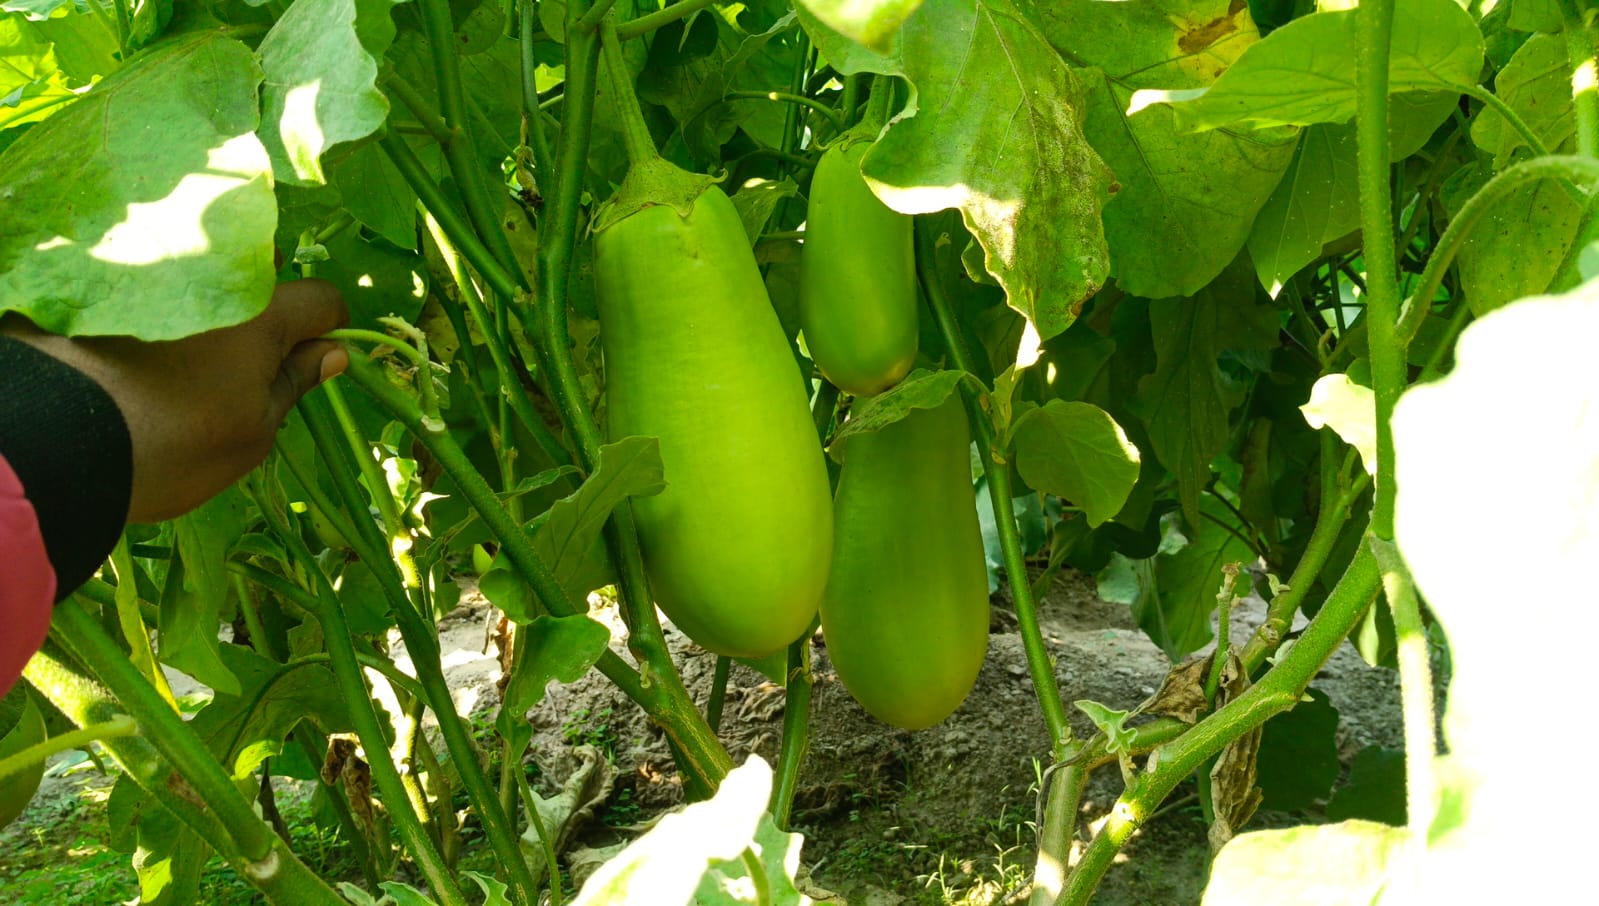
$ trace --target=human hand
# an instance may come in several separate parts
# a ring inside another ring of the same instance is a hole
[[[347,322],[347,313],[340,293],[323,280],[300,280],[279,285],[266,311],[250,322],[173,341],[147,342],[125,337],[67,338],[44,333],[25,321],[6,322],[0,330],[80,370],[99,383],[118,405],[129,431],[133,453],[133,484],[128,519],[132,522],[153,522],[178,516],[199,506],[263,461],[285,416],[301,397],[319,383],[344,371],[349,356],[339,342],[315,339]]]

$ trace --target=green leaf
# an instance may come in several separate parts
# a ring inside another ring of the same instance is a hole
[[[0,199],[5,199],[6,217],[0,221],[0,310],[17,309],[47,331],[70,335],[124,334],[148,340],[172,339],[248,320],[267,306],[274,282],[271,241],[277,216],[267,155],[256,137],[258,69],[247,46],[213,31],[180,36],[131,61],[70,107],[31,129],[0,157]],[[72,161],[69,179],[61,162]]]
[[[1136,730],[1125,726],[1125,721],[1133,715],[1132,711],[1116,710],[1091,700],[1079,700],[1074,702],[1074,706],[1088,717],[1099,731],[1105,735],[1107,752],[1131,754],[1132,745],[1136,738]]]
[[[1168,522],[1156,557],[1134,561],[1117,555],[1097,579],[1099,594],[1106,599],[1128,604],[1139,627],[1175,662],[1204,646],[1214,637],[1210,622],[1226,564],[1253,562],[1256,558],[1250,547],[1222,526],[1234,526],[1233,516],[1219,503],[1207,494],[1201,506],[1209,518],[1221,521],[1190,541],[1178,531],[1174,522]]]
[[[1147,90],[1134,95],[1130,105],[1136,110],[1151,104],[1171,104],[1184,128],[1201,130],[1244,125],[1263,127],[1347,122],[1355,115],[1357,46],[1354,10],[1320,11],[1288,23],[1248,50],[1206,90]],[[1484,41],[1473,17],[1453,0],[1409,0],[1395,5],[1390,56],[1389,92],[1436,91],[1455,93],[1476,84],[1484,59]]]
[[[1400,858],[1407,839],[1405,830],[1371,822],[1349,821],[1337,824],[1251,832],[1236,836],[1221,849],[1212,865],[1202,906],[1253,906],[1274,902],[1305,904],[1369,904],[1378,902],[1390,874],[1392,863]]]
[[[1285,811],[1307,809],[1326,799],[1341,770],[1336,737],[1340,714],[1320,689],[1310,689],[1308,701],[1301,701],[1291,710],[1272,718],[1263,727],[1256,762],[1256,780],[1263,793],[1261,808]]]
[[[482,906],[512,906],[507,896],[508,885],[493,877],[476,871],[462,871],[461,875],[473,881],[483,891],[484,899]]]
[[[553,617],[540,615],[526,625],[523,636],[526,653],[520,657],[507,683],[496,723],[499,733],[511,746],[514,757],[519,757],[531,739],[532,731],[525,715],[542,700],[548,683],[554,680],[570,683],[580,679],[606,650],[610,640],[609,630],[586,616]]]
[[[330,281],[339,289],[348,309],[351,326],[382,331],[387,329],[377,318],[394,315],[412,323],[416,322],[426,301],[429,279],[426,262],[421,255],[394,247],[382,239],[365,240],[358,229],[350,229],[324,243],[330,258],[318,266],[317,276]]]
[[[379,882],[379,887],[390,898],[394,901],[395,906],[437,906],[436,902],[415,888],[402,882],[390,881]]]
[[[737,860],[756,838],[771,789],[771,768],[758,756],[751,756],[744,765],[730,772],[712,799],[691,805],[681,811],[666,816],[652,829],[598,869],[584,885],[572,906],[685,906],[691,901],[703,875],[717,863]]]
[[[1529,740],[1570,718],[1568,696],[1532,695],[1505,680],[1506,618],[1552,630],[1538,640],[1537,680],[1548,689],[1581,690],[1591,676],[1592,640],[1599,635],[1599,612],[1593,608],[1592,572],[1599,550],[1599,374],[1588,348],[1599,327],[1599,283],[1589,282],[1564,295],[1525,298],[1488,314],[1464,329],[1456,350],[1456,369],[1439,382],[1413,387],[1400,399],[1393,418],[1396,476],[1396,539],[1420,591],[1450,639],[1452,676],[1444,725],[1448,746],[1445,804],[1429,841],[1422,902],[1486,901],[1510,895],[1523,881],[1499,876],[1494,866],[1538,863],[1548,889],[1577,889],[1588,883],[1588,851],[1563,821],[1554,821],[1547,834],[1526,832],[1527,787],[1517,777],[1526,764]],[[1574,784],[1559,794],[1562,814],[1587,815],[1599,802],[1593,788]],[[1485,532],[1484,499],[1493,501],[1492,524],[1505,530]]]
[[[1085,132],[1116,177],[1116,192],[1104,209],[1104,230],[1112,251],[1118,285],[1129,293],[1152,298],[1191,295],[1216,277],[1236,256],[1248,238],[1255,216],[1277,185],[1294,152],[1294,131],[1187,133],[1167,107],[1128,108],[1135,90],[1147,88],[1202,89],[1259,40],[1246,6],[1219,0],[1161,0],[1141,3],[1041,3],[1039,12],[1052,42],[1068,58],[1090,67],[1081,73],[1090,91]]]
[[[799,186],[791,179],[785,177],[780,180],[757,178],[747,180],[730,198],[737,210],[752,245],[759,239],[774,211],[783,200],[797,196]]]
[[[1456,262],[1467,303],[1479,317],[1517,298],[1549,289],[1581,225],[1583,205],[1574,199],[1564,182],[1542,180],[1520,186],[1496,199],[1474,228],[1471,238],[1461,246]],[[1454,215],[1491,176],[1480,164],[1460,169],[1447,180],[1441,192],[1445,207]]]
[[[808,906],[812,901],[800,893],[795,884],[795,877],[799,869],[803,835],[779,830],[769,814],[762,814],[751,847],[762,877],[765,897],[756,896],[757,885],[750,881],[750,867],[744,858],[714,862],[701,880],[695,894],[694,906],[739,906],[743,904],[758,904],[762,906]]]
[[[1557,153],[1574,141],[1576,124],[1572,98],[1571,75],[1564,38],[1554,34],[1539,34],[1528,39],[1494,78],[1494,92],[1528,127],[1550,151]],[[1514,153],[1529,147],[1521,133],[1494,109],[1485,107],[1472,122],[1470,135],[1475,146],[1494,155],[1494,169],[1502,169],[1510,164]]]
[[[365,145],[333,166],[329,172],[330,183],[341,193],[344,206],[357,220],[397,247],[413,251],[417,250],[416,195],[387,157],[376,145]]]
[[[189,723],[235,780],[250,777],[264,759],[280,752],[285,738],[303,720],[312,722],[323,734],[348,731],[353,728],[340,686],[329,668],[319,663],[279,664],[238,645],[223,646],[221,655],[231,674],[239,678],[240,693],[219,692]]]
[[[271,157],[275,178],[288,183],[318,185],[326,183],[321,158],[328,149],[341,143],[364,138],[381,127],[389,112],[387,97],[377,88],[378,64],[396,34],[389,13],[394,0],[296,0],[271,28],[257,50],[263,72],[261,139]]]
[[[41,713],[24,686],[18,683],[0,703],[0,760],[44,742],[47,737],[47,730]],[[24,811],[36,792],[43,776],[45,764],[42,760],[36,764],[0,779],[0,829],[10,824]]]
[[[1083,303],[1103,286],[1111,267],[1100,212],[1109,194],[1113,176],[1083,134],[1083,89],[1038,29],[1007,0],[929,0],[903,27],[901,42],[905,73],[917,90],[915,115],[897,120],[864,158],[862,168],[875,193],[894,210],[919,215],[956,207],[984,250],[986,268],[1004,287],[1009,305],[1032,320],[1042,341],[1068,328]]]
[[[1137,480],[1140,468],[1140,453],[1110,415],[1088,403],[1052,400],[1040,408],[1029,410],[1017,419],[1013,431],[1017,467],[1024,481],[1034,489],[1059,496],[1082,508],[1090,526],[1097,526],[1119,513]]]
[[[0,16],[0,130],[44,119],[76,99],[79,94],[69,84],[57,61],[52,45],[38,37],[35,29],[18,15]]]
[[[906,21],[922,4],[922,0],[799,0],[799,4],[836,32],[878,53],[891,52],[897,32]]]
[[[1514,0],[1510,7],[1510,15],[1509,26],[1517,30],[1557,34],[1562,30],[1563,26],[1558,0]]]
[[[1329,374],[1318,379],[1312,388],[1310,399],[1300,407],[1307,423],[1314,429],[1331,428],[1345,442],[1358,451],[1368,473],[1375,475],[1377,459],[1376,438],[1376,407],[1374,393],[1370,388],[1354,382],[1348,374]]]
[[[1259,211],[1249,236],[1248,249],[1260,281],[1275,298],[1284,283],[1305,265],[1321,257],[1324,244],[1347,234],[1359,225],[1358,191],[1356,167],[1355,131],[1352,125],[1315,125],[1305,128],[1294,156],[1275,191]]]
[[[600,532],[612,511],[628,497],[657,495],[667,487],[659,451],[659,439],[652,437],[626,437],[601,447],[597,467],[577,491],[557,502],[541,517],[533,539],[534,548],[573,600],[583,600],[597,585],[591,585],[587,578],[596,573],[595,558],[600,561],[599,571],[603,572],[604,552],[599,546]]]
[[[1405,755],[1402,749],[1392,749],[1379,746],[1369,746],[1358,752],[1350,766],[1348,780],[1334,791],[1325,809],[1329,820],[1362,819],[1381,822],[1403,828],[1407,819],[1405,787]]]
[[[1229,349],[1270,349],[1276,345],[1277,323],[1274,310],[1253,304],[1254,280],[1244,267],[1236,266],[1190,299],[1160,299],[1149,303],[1149,316],[1157,360],[1155,371],[1139,380],[1133,406],[1146,424],[1156,457],[1177,477],[1183,510],[1191,526],[1199,525],[1199,496],[1210,478],[1210,461],[1225,448],[1230,436],[1229,412],[1238,401],[1217,363],[1222,351]]]
[[[222,694],[241,695],[239,681],[221,659],[218,633],[222,611],[232,587],[225,561],[233,545],[245,533],[245,497],[237,488],[232,488],[173,522],[175,533],[173,562],[160,603],[158,659],[194,677]]]
[[[897,36],[890,36],[890,48],[880,53],[850,38],[823,22],[802,2],[793,6],[797,19],[816,47],[822,59],[827,60],[840,75],[871,73],[890,75],[904,75],[903,64],[899,58]]]
[[[107,802],[107,815],[114,848],[133,854],[133,866],[139,882],[139,903],[154,906],[178,906],[198,902],[200,873],[211,854],[210,846],[195,832],[133,782],[131,776],[123,775],[117,781]]]
[[[841,463],[845,454],[843,445],[850,436],[877,431],[906,417],[915,409],[933,409],[941,406],[964,380],[972,380],[963,372],[951,370],[935,372],[917,368],[891,390],[859,402],[851,412],[849,419],[836,433],[828,453]]]

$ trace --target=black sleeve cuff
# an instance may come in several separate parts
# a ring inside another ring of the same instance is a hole
[[[47,552],[57,577],[57,601],[63,599],[91,576],[114,547],[125,524],[131,495],[132,473],[132,443],[122,415],[106,391],[88,376],[21,341],[0,335],[0,451],[19,478],[36,513]]]

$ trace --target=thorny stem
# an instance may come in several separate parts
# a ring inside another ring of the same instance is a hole
[[[1062,906],[1087,904],[1119,849],[1180,782],[1230,742],[1279,713],[1291,709],[1334,649],[1349,635],[1380,588],[1378,568],[1371,550],[1364,544],[1298,642],[1258,683],[1161,749],[1157,766],[1140,774],[1118,800],[1108,818],[1066,880],[1066,885],[1057,901]]]

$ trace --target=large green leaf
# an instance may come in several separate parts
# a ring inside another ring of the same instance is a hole
[[[1346,122],[1355,115],[1357,48],[1354,9],[1318,12],[1290,22],[1248,50],[1208,89],[1188,90],[1181,86],[1162,86],[1132,98],[1135,108],[1154,103],[1172,103],[1182,126],[1198,130],[1237,125],[1262,127]],[[1453,0],[1406,0],[1395,5],[1390,56],[1389,92],[1438,91],[1455,94],[1476,84],[1484,60],[1484,40],[1472,16]]]
[[[1248,238],[1248,248],[1260,282],[1275,297],[1286,280],[1307,264],[1321,256],[1324,244],[1347,234],[1358,226],[1359,215],[1354,133],[1353,126],[1318,124],[1305,129],[1294,157],[1276,189],[1257,215]]]
[[[1230,436],[1229,412],[1240,401],[1217,363],[1223,350],[1269,349],[1276,345],[1277,322],[1274,310],[1254,304],[1255,283],[1243,266],[1233,266],[1228,273],[1190,299],[1164,299],[1150,302],[1149,314],[1157,361],[1156,370],[1139,381],[1134,406],[1145,422],[1157,458],[1177,477],[1182,505],[1191,526],[1199,525],[1199,495],[1210,478],[1210,461],[1224,449]]]
[[[797,18],[824,60],[842,75],[865,73],[876,73],[888,75],[904,75],[897,47],[898,42],[891,37],[890,48],[882,54],[865,46],[834,29],[821,20],[802,2],[793,7]]]
[[[1015,423],[1013,430],[1017,468],[1030,488],[1060,496],[1082,509],[1090,526],[1096,526],[1115,516],[1121,509],[1138,478],[1141,455],[1112,417],[1101,409],[1088,403],[1051,400],[1042,407],[1028,410]]]
[[[863,172],[879,197],[896,210],[919,215],[956,207],[985,252],[985,266],[1006,291],[1009,304],[1031,320],[1044,340],[1070,326],[1083,302],[1105,284],[1110,262],[1100,214],[1111,187],[1111,174],[1083,134],[1083,93],[1078,81],[1032,22],[1006,0],[930,0],[905,24],[900,42],[905,74],[917,88],[916,115],[897,121],[863,159]]]
[[[1399,401],[1393,420],[1397,488],[1396,537],[1421,593],[1449,636],[1452,674],[1444,726],[1450,754],[1442,760],[1444,796],[1423,867],[1426,887],[1414,902],[1499,902],[1525,893],[1526,875],[1501,870],[1504,865],[1536,865],[1542,890],[1586,890],[1592,853],[1582,827],[1599,803],[1599,794],[1591,784],[1561,784],[1558,808],[1528,834],[1528,792],[1522,779],[1529,754],[1549,730],[1569,719],[1571,701],[1591,680],[1592,642],[1599,634],[1591,577],[1599,552],[1599,376],[1589,346],[1599,327],[1599,283],[1591,281],[1564,295],[1526,298],[1486,315],[1463,331],[1456,352],[1457,368],[1444,380],[1410,389]],[[1533,694],[1504,678],[1507,618],[1524,626],[1548,628],[1538,636],[1536,671],[1539,686],[1565,694]],[[1484,531],[1483,500],[1493,501],[1493,524],[1506,530]]]
[[[1152,298],[1193,294],[1219,274],[1243,247],[1258,212],[1280,180],[1294,153],[1294,131],[1256,132],[1225,130],[1191,135],[1167,108],[1128,109],[1135,90],[1153,87],[1195,89],[1209,85],[1259,39],[1246,6],[1219,0],[1165,0],[1141,4],[1080,2],[1038,4],[1048,35],[1068,60],[1091,68],[1082,75],[1092,89],[1085,132],[1116,176],[1118,189],[1103,213],[1117,284],[1130,293]]]
[[[139,881],[139,903],[154,906],[180,906],[197,902],[201,873],[212,852],[204,839],[124,774],[118,778],[106,805],[113,848],[132,854],[132,864]]]
[[[378,64],[395,35],[389,9],[396,0],[296,0],[273,26],[256,50],[265,76],[262,91],[263,118],[260,136],[272,159],[276,179],[301,185],[326,183],[321,157],[331,147],[368,136],[381,127],[390,109],[386,96],[377,88]]]
[[[33,127],[0,158],[0,195],[7,215],[0,222],[0,310],[18,310],[49,331],[65,334],[125,334],[151,340],[172,339],[248,320],[266,307],[273,287],[272,237],[277,217],[268,157],[256,136],[258,69],[247,46],[213,31],[174,38],[127,64],[66,110]]]
[[[1320,689],[1311,689],[1306,697],[1290,710],[1274,717],[1264,724],[1256,758],[1257,780],[1263,794],[1260,808],[1281,811],[1293,811],[1310,808],[1325,799],[1341,771],[1336,736],[1339,723],[1339,712]]]

